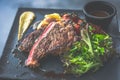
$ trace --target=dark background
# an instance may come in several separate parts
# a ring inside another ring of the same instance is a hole
[[[68,9],[83,9],[81,8],[85,5],[84,4],[90,1],[97,1],[95,0],[0,0],[0,57],[2,54],[2,52],[4,48],[5,44],[6,41],[10,30],[12,26],[12,24],[14,20],[16,13],[19,7],[25,7],[40,8],[60,8],[65,9],[63,8]],[[118,13],[119,11],[118,15],[120,15],[120,0],[103,0],[106,1],[111,2],[112,4],[116,6]]]

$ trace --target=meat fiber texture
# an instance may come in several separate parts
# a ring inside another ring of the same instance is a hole
[[[68,25],[64,26],[56,22],[51,22],[53,23],[50,23],[44,31],[42,35],[40,35],[38,39],[34,44],[29,54],[28,58],[25,63],[25,65],[32,67],[38,66],[39,65],[38,62],[40,59],[49,54],[58,55],[63,53],[69,50],[72,44],[77,40],[77,36],[75,31],[74,30],[73,26],[70,24],[66,24]]]
[[[70,49],[74,42],[76,42],[80,37],[79,35],[78,37],[80,26],[81,25],[83,24],[83,21],[78,17],[74,15],[74,16],[70,14],[66,14],[62,17],[61,21],[55,22],[57,21],[52,21],[45,27],[44,28],[42,27],[38,30],[36,30],[32,32],[26,37],[24,38],[19,47],[20,50],[22,51],[29,52],[29,54],[28,58],[25,62],[25,64],[26,66],[35,67],[39,66],[39,60],[44,57],[48,55],[48,54],[53,55],[59,55],[66,52]]]
[[[18,48],[19,50],[25,52],[29,52],[31,49],[34,43],[38,37],[40,35],[41,35],[45,28],[40,28],[42,29],[36,30],[32,32],[26,37],[21,41],[21,43]]]

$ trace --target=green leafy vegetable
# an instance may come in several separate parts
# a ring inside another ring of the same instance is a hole
[[[91,31],[95,29],[91,26],[86,26],[84,29],[83,27],[81,31],[81,35],[82,39],[81,40],[74,43],[74,44],[68,53],[63,55],[64,64],[66,67],[66,71],[70,73],[77,74],[79,74],[80,75],[85,73],[89,71],[90,70],[97,71],[95,70],[99,69],[99,67],[103,66],[103,63],[101,59],[101,56],[104,56],[106,52],[106,51],[110,51],[111,50],[112,42],[111,37],[107,34],[97,34],[96,32],[96,34]]]

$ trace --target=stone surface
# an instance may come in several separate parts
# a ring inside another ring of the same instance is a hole
[[[0,57],[2,54],[2,52],[4,48],[5,44],[6,41],[9,34],[10,28],[11,30],[12,24],[13,22],[17,11],[19,7],[24,7],[39,8],[54,8],[58,9],[56,8],[65,9],[83,9],[81,8],[85,5],[84,4],[90,1],[96,1],[94,0],[63,0],[65,1],[61,0],[10,0],[12,1],[8,0],[0,0],[0,29],[1,27],[0,36]],[[120,9],[119,9],[120,7],[119,2],[120,4],[120,0],[103,0],[106,1],[110,2],[115,5],[119,13],[118,14],[119,16],[117,17],[120,17]],[[119,19],[120,21],[120,18]]]

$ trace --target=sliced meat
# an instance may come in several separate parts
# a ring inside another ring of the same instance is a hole
[[[36,40],[37,40],[38,36],[42,34],[46,27],[44,27],[46,26],[42,27],[38,30],[36,30],[31,33],[26,37],[24,38],[18,48],[19,50],[25,52],[29,52],[31,49]],[[79,34],[79,30],[80,26],[84,23],[80,18],[73,14],[66,14],[62,16],[62,19],[60,23],[61,25],[66,26],[66,25],[74,22],[74,26],[75,30],[77,33],[78,34]],[[49,23],[54,22],[52,21],[56,22],[54,20],[50,20]],[[38,25],[38,23],[34,23],[36,24],[37,27]]]
[[[52,22],[56,22],[56,20],[55,19],[51,19],[50,18],[46,19],[46,20],[48,24],[44,25],[44,26],[41,24],[40,23],[39,25],[40,21],[36,22],[33,26],[33,28],[38,28],[39,26],[39,30],[36,30],[32,32],[26,37],[21,41],[21,43],[18,48],[19,50],[25,52],[29,52],[31,48],[37,39],[39,35],[41,35],[45,29],[47,25]]]
[[[77,36],[75,31],[73,27],[74,27],[73,25],[68,23],[68,25],[67,23],[65,27],[64,24],[62,25],[61,26],[62,22],[61,24],[57,22],[53,22],[49,24],[47,28],[46,28],[42,34],[43,35],[40,35],[37,41],[38,42],[35,42],[29,54],[28,58],[25,63],[26,66],[35,67],[39,65],[38,61],[42,58],[49,54],[57,55],[61,55],[59,54],[66,52],[64,51],[68,51],[73,43],[77,40],[78,36]]]
[[[38,30],[36,30],[32,32],[26,37],[25,37],[21,43],[18,48],[20,51],[29,52],[31,49],[34,43],[37,39],[39,36],[40,35],[41,35],[45,28],[43,27]]]

